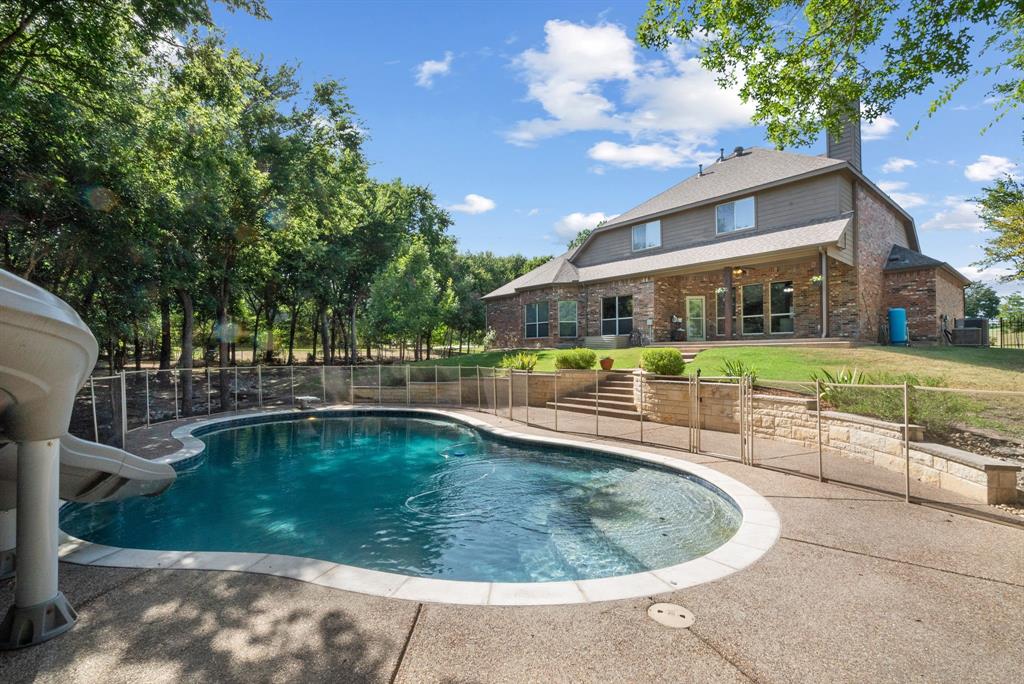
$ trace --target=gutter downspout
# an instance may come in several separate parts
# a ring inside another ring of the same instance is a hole
[[[821,337],[825,339],[828,335],[828,277],[827,254],[826,249],[820,249],[820,264],[821,286]]]

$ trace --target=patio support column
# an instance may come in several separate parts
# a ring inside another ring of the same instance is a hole
[[[824,338],[828,337],[828,277],[827,254],[823,249],[820,254],[820,259],[819,274],[821,277],[821,337]]]
[[[724,317],[724,337],[727,339],[732,339],[733,333],[733,319],[735,311],[735,306],[732,283],[732,270],[730,266],[723,269],[723,285],[725,289],[725,302],[726,314]]]

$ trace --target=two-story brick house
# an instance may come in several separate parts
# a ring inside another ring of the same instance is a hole
[[[825,157],[758,148],[736,151],[595,230],[583,244],[484,296],[488,325],[495,331],[497,346],[624,345],[636,329],[652,341],[686,340],[691,341],[838,338],[875,342],[885,337],[888,307],[907,307],[912,340],[939,341],[954,318],[963,317],[963,289],[970,281],[947,264],[921,255],[913,218],[865,176],[860,168],[860,128],[850,125],[841,140],[829,137]]]

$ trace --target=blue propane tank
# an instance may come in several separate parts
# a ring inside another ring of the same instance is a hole
[[[890,334],[890,344],[895,345],[904,346],[908,345],[907,313],[905,308],[889,308],[888,313],[889,328]]]

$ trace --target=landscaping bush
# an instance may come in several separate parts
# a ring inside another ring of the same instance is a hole
[[[524,352],[504,355],[498,364],[498,367],[516,370],[532,371],[535,367],[539,358],[536,353]]]
[[[682,375],[685,368],[685,362],[681,353],[675,349],[655,349],[644,349],[641,358],[642,368],[648,372],[658,375]]]
[[[826,383],[836,383],[821,389],[821,400],[843,412],[873,417],[895,423],[902,423],[904,416],[902,387],[884,388],[858,387],[864,385],[901,385],[905,382],[911,386],[908,395],[908,407],[909,421],[924,427],[927,434],[933,438],[949,434],[956,425],[964,423],[973,406],[969,399],[957,393],[931,391],[914,387],[946,387],[943,378],[905,374],[878,373],[869,375],[856,370],[843,369],[834,374],[824,370],[811,377]]]
[[[596,352],[592,350],[584,348],[574,348],[561,351],[556,355],[555,366],[558,369],[578,369],[583,370],[592,368],[596,362],[597,358]]]
[[[720,370],[725,377],[738,378],[746,376],[750,378],[752,384],[756,384],[758,371],[757,368],[747,363],[741,359],[723,359]]]

